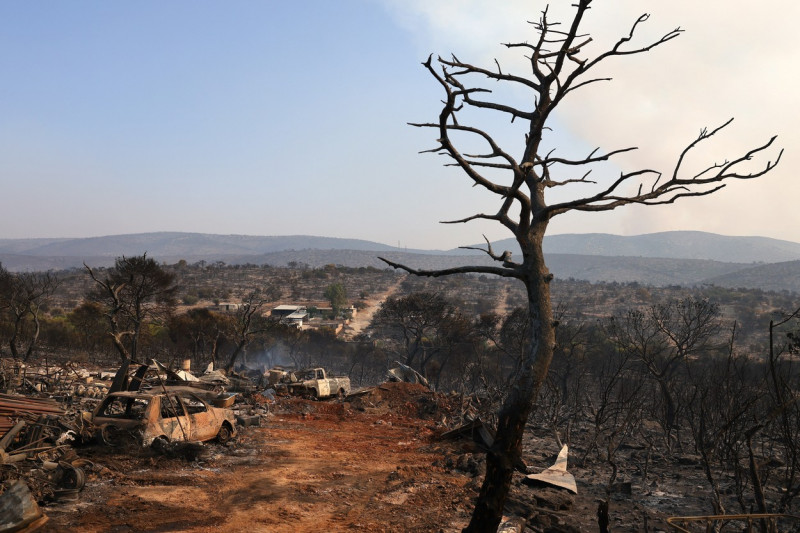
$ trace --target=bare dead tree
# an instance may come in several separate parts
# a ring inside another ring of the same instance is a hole
[[[592,376],[593,386],[587,387],[584,393],[584,404],[587,417],[590,421],[591,438],[578,462],[585,465],[590,454],[594,452],[605,460],[612,469],[607,486],[609,490],[616,478],[619,467],[616,461],[616,454],[620,448],[642,425],[642,415],[645,392],[645,382],[632,367],[633,355],[624,349],[617,352],[605,355],[597,363]]]
[[[36,273],[10,273],[0,263],[0,311],[7,311],[11,324],[11,334],[7,342],[13,358],[21,358],[27,361],[34,352],[37,346],[41,331],[41,316],[44,308],[61,282],[58,277],[50,272]]]
[[[170,335],[179,350],[189,351],[195,365],[205,364],[209,361],[216,364],[219,351],[224,339],[224,330],[226,325],[224,316],[204,308],[193,308],[182,314],[172,317],[168,325]]]
[[[741,170],[745,163],[772,147],[775,137],[730,159],[693,171],[685,169],[688,155],[731,123],[703,131],[679,154],[674,168],[667,174],[647,168],[624,172],[607,183],[588,180],[592,167],[634,147],[601,152],[598,148],[582,158],[560,157],[544,150],[542,142],[555,109],[573,92],[609,78],[591,77],[596,67],[610,59],[645,53],[681,35],[678,27],[654,41],[639,45],[633,43],[637,30],[650,16],[642,14],[610,49],[590,58],[583,50],[592,39],[581,32],[581,24],[592,0],[577,0],[572,20],[564,29],[549,19],[547,9],[532,25],[535,37],[531,42],[507,43],[506,47],[526,51],[532,73],[526,77],[501,70],[499,63],[489,69],[462,61],[454,55],[447,59],[430,57],[423,64],[444,91],[443,107],[436,122],[411,124],[418,127],[435,129],[438,144],[428,152],[443,154],[475,184],[497,196],[498,208],[493,212],[475,214],[446,223],[464,223],[475,220],[496,221],[511,232],[522,251],[522,261],[515,261],[509,252],[495,253],[487,239],[486,252],[497,264],[422,271],[383,258],[383,262],[416,275],[432,277],[463,273],[480,273],[520,279],[527,289],[531,341],[522,367],[500,411],[496,439],[487,456],[487,472],[467,532],[495,531],[500,521],[513,474],[513,465],[519,459],[524,428],[552,358],[555,339],[549,285],[552,278],[542,254],[543,239],[552,217],[574,211],[604,212],[628,205],[668,205],[682,198],[705,196],[720,190],[730,180],[759,178],[774,168],[781,156],[753,171]],[[459,113],[468,110],[491,110],[517,120],[525,121],[526,131],[521,157],[516,158],[502,148],[486,130],[460,122]],[[476,78],[529,92],[530,108],[521,108],[492,98],[492,91],[476,82]],[[548,190],[593,184],[598,192],[548,204]],[[480,153],[464,153],[455,145],[455,136],[477,138],[488,148]]]
[[[252,291],[244,297],[231,322],[229,334],[234,343],[234,348],[224,368],[228,373],[232,370],[236,362],[256,335],[263,333],[271,329],[275,325],[262,317],[263,310],[267,303],[277,300],[280,296],[280,291],[274,287],[269,286],[265,290],[257,289]]]
[[[673,433],[683,406],[680,395],[674,390],[680,372],[689,358],[720,347],[713,344],[720,329],[719,306],[707,300],[689,297],[682,299],[672,299],[665,303],[653,305],[643,310],[637,309],[628,311],[623,317],[610,319],[602,325],[608,337],[618,350],[628,353],[635,358],[658,387],[660,402],[655,402],[668,450],[672,449]]]
[[[386,328],[389,337],[397,337],[403,348],[404,364],[415,368],[425,375],[427,363],[439,352],[439,346],[432,345],[430,339],[437,338],[447,322],[453,320],[457,313],[456,307],[441,294],[434,292],[415,292],[409,295],[401,297],[390,297],[383,303],[373,319],[373,327]]]
[[[101,305],[109,326],[109,335],[122,360],[133,359],[137,357],[142,334],[148,324],[163,324],[169,317],[174,307],[178,287],[175,273],[163,269],[155,260],[144,255],[116,258],[114,267],[104,271],[104,277],[84,263],[89,276],[96,285],[87,296],[87,300]]]
[[[784,489],[777,507],[780,512],[785,512],[800,493],[800,439],[800,402],[796,391],[800,386],[800,375],[792,358],[786,356],[785,351],[796,353],[798,348],[798,335],[796,331],[788,333],[789,345],[775,346],[774,334],[776,329],[800,317],[800,307],[778,320],[769,320],[769,353],[767,378],[769,385],[771,404],[775,406],[776,422],[769,432],[773,435],[771,441],[777,444],[776,454],[782,458],[783,466],[780,473],[780,482]]]
[[[763,395],[761,388],[753,386],[750,368],[751,361],[735,352],[736,324],[731,329],[726,356],[713,356],[693,361],[688,366],[688,377],[685,388],[688,395],[686,420],[692,433],[695,450],[699,453],[704,473],[711,489],[712,502],[715,514],[725,514],[726,508],[721,489],[718,472],[728,470],[733,473],[729,475],[736,480],[737,500],[744,502],[741,465],[745,436],[754,414],[762,412],[764,407],[760,402]]]
[[[556,343],[553,360],[549,370],[548,377],[543,386],[535,416],[544,418],[544,423],[550,427],[559,448],[565,444],[570,444],[570,434],[572,423],[581,417],[584,406],[582,391],[590,384],[586,382],[595,378],[590,374],[585,351],[589,333],[585,324],[568,318],[567,311],[562,305],[554,311],[558,325],[556,329]]]

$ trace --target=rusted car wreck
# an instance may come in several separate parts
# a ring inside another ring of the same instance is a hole
[[[99,429],[103,441],[110,445],[116,445],[129,436],[136,438],[143,446],[180,441],[207,441],[216,439],[223,444],[235,436],[237,431],[234,413],[229,409],[216,407],[197,389],[186,387],[164,387],[160,389],[115,392],[108,395],[92,414],[92,424]]]
[[[269,384],[278,391],[315,400],[336,397],[343,399],[351,392],[350,378],[345,376],[329,376],[324,368],[309,368],[297,371],[284,371],[280,369],[273,369],[268,372]]]

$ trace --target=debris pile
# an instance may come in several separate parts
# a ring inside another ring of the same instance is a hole
[[[386,382],[350,399],[352,408],[379,414],[393,414],[409,417],[440,421],[447,420],[459,414],[462,409],[462,395],[450,395],[434,392],[422,384],[405,382]]]
[[[8,488],[0,495],[0,532],[33,531],[46,523],[48,518],[44,515],[24,482],[17,480],[8,484]]]
[[[15,531],[35,531],[48,520],[39,506],[47,503],[76,501],[86,482],[84,468],[95,469],[92,462],[79,458],[72,444],[118,446],[128,435],[140,445],[159,441],[163,455],[175,454],[176,445],[185,456],[185,449],[202,447],[198,442],[214,439],[224,444],[237,434],[236,416],[231,409],[238,394],[224,392],[224,385],[235,383],[220,372],[209,371],[200,378],[193,377],[188,371],[172,371],[154,360],[149,363],[125,362],[114,372],[90,372],[67,363],[60,366],[28,366],[18,361],[0,360],[0,386],[10,393],[0,393],[0,533]],[[252,383],[240,377],[244,387]]]
[[[59,425],[59,419],[66,413],[54,400],[34,398],[5,394],[0,394],[0,464],[12,461],[11,457],[21,455],[27,457],[36,452],[47,451],[55,446],[56,441],[64,432],[64,428]]]
[[[387,373],[387,378],[389,381],[398,382],[417,383],[429,388],[431,387],[427,379],[414,369],[406,365],[396,361],[395,363],[397,366],[388,370]]]
[[[36,502],[75,500],[85,484],[85,473],[76,463],[78,458],[70,444],[77,434],[69,428],[66,418],[66,412],[55,400],[8,394],[0,394],[0,518],[0,532],[11,531],[34,531],[48,520]]]

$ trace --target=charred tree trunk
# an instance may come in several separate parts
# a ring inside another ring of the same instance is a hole
[[[248,342],[248,340],[244,339],[238,342],[227,363],[224,368],[225,372],[228,373],[232,371],[237,360],[244,350],[244,349]]]
[[[113,344],[120,356],[122,362],[132,360],[131,354],[125,346],[121,334],[113,332],[109,333],[109,335]]]
[[[19,315],[15,317],[14,329],[13,333],[9,341],[9,347],[11,354],[14,359],[19,359],[19,354],[17,346],[17,339],[19,334],[19,330],[21,326],[22,319]]]
[[[675,426],[676,418],[676,406],[666,377],[662,377],[657,380],[664,404],[663,408],[664,422],[664,434],[668,450],[672,450],[672,433]]]
[[[41,332],[41,322],[38,313],[32,313],[33,323],[33,331],[29,342],[26,348],[25,353],[23,360],[26,361],[31,357],[38,342],[39,337]]]
[[[514,466],[521,459],[522,441],[525,427],[549,368],[553,355],[555,340],[549,285],[552,278],[544,262],[541,246],[544,231],[543,227],[540,233],[525,253],[526,266],[530,274],[522,280],[526,285],[529,307],[530,345],[522,368],[499,412],[496,441],[487,454],[487,472],[470,523],[464,531],[468,533],[478,533],[495,532],[502,519],[504,506],[510,489]]]

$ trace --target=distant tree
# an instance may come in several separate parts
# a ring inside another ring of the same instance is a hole
[[[111,339],[122,360],[137,358],[142,334],[147,324],[163,324],[172,312],[178,288],[175,274],[164,269],[155,261],[144,254],[139,256],[117,258],[113,267],[102,272],[97,272],[87,265],[83,264],[96,286],[87,294],[87,301],[100,305],[106,318]]]
[[[6,315],[10,323],[8,344],[12,357],[27,360],[35,352],[41,331],[41,320],[43,311],[49,302],[60,281],[58,277],[48,272],[42,273],[12,273],[8,271],[0,264],[0,311]]]
[[[416,292],[407,296],[387,298],[373,318],[372,327],[382,328],[399,339],[403,347],[404,353],[404,364],[415,368],[421,372],[425,372],[425,364],[432,356],[431,350],[432,346],[431,340],[437,336],[439,329],[443,327],[448,320],[456,314],[456,309],[448,300],[439,293],[425,292]]]
[[[280,293],[275,287],[269,287],[264,290],[258,289],[251,291],[241,302],[233,317],[228,330],[228,337],[234,343],[234,347],[224,367],[227,372],[231,371],[241,355],[246,352],[247,347],[256,335],[263,334],[274,328],[275,324],[264,317],[263,312],[265,305],[270,302],[274,301],[280,297]]]
[[[339,282],[335,282],[327,287],[324,292],[324,296],[330,303],[333,311],[334,317],[338,317],[341,310],[347,306],[347,293],[343,284]]]
[[[98,350],[102,339],[107,338],[107,320],[102,306],[95,302],[85,301],[67,315],[67,320],[78,336],[78,345],[88,352],[93,353]]]
[[[225,336],[225,331],[229,324],[226,316],[203,308],[189,309],[186,313],[172,317],[169,323],[169,335],[173,342],[181,349],[191,354],[193,360],[197,365],[211,361],[216,364],[218,354]]]
[[[439,293],[420,291],[401,297],[390,297],[383,303],[370,324],[370,330],[388,341],[386,349],[395,353],[394,358],[404,360],[406,365],[413,367],[428,378],[436,388],[440,386],[465,387],[463,382],[465,367],[477,364],[479,347],[485,342],[480,323],[467,316],[449,300]]]
[[[489,67],[476,66],[453,56],[447,59],[429,57],[424,65],[444,91],[443,107],[436,122],[413,124],[419,127],[435,129],[437,145],[429,151],[443,154],[465,173],[470,182],[496,195],[497,207],[492,212],[474,214],[450,223],[486,220],[497,222],[513,235],[521,251],[521,259],[515,260],[510,252],[495,253],[488,241],[484,252],[497,263],[493,266],[476,265],[436,270],[419,270],[383,258],[388,265],[422,276],[441,276],[464,273],[491,274],[519,279],[526,288],[531,337],[522,367],[499,413],[497,437],[487,456],[487,471],[467,532],[496,532],[512,480],[513,466],[519,463],[524,428],[552,360],[555,335],[549,285],[553,277],[545,263],[542,245],[551,218],[571,212],[607,212],[625,205],[665,205],[683,198],[709,195],[721,189],[728,180],[760,178],[774,168],[781,156],[757,169],[746,164],[772,146],[774,139],[722,162],[686,169],[696,147],[719,133],[730,121],[715,129],[705,130],[680,153],[674,168],[666,173],[646,168],[625,172],[603,183],[587,179],[593,167],[633,148],[602,152],[595,150],[581,158],[558,156],[544,141],[558,106],[577,90],[608,79],[593,76],[596,67],[610,59],[644,53],[681,35],[680,27],[664,34],[660,39],[639,45],[634,44],[635,33],[650,16],[642,14],[611,48],[593,57],[589,55],[591,38],[581,31],[581,23],[593,0],[576,0],[573,19],[564,26],[552,23],[546,9],[533,25],[535,32],[530,40],[505,45],[525,51],[531,75],[518,75],[501,68],[499,62]],[[496,111],[512,121],[522,121],[526,131],[519,159],[504,150],[488,132],[469,123],[483,111]],[[524,108],[491,96],[501,84],[512,88],[496,94],[528,94],[517,100],[528,105]],[[470,136],[487,146],[483,151],[473,142],[465,142],[471,153],[463,153],[457,144]],[[575,186],[585,189],[593,185],[593,192],[568,194]],[[491,89],[481,86],[479,80],[490,80]],[[553,188],[566,191],[551,198]]]
[[[675,393],[676,378],[689,358],[711,351],[719,347],[718,335],[721,329],[720,314],[717,305],[706,300],[689,297],[684,299],[674,299],[662,304],[653,305],[644,310],[631,310],[623,318],[612,318],[606,324],[607,334],[620,352],[639,361],[657,386],[661,399],[659,420],[664,430],[667,444],[671,446],[671,438],[680,410],[679,395]]]

